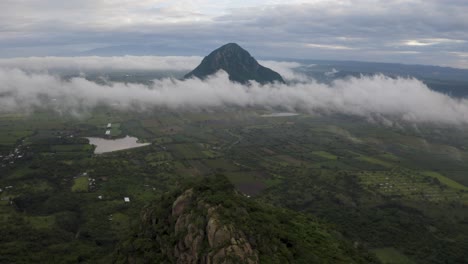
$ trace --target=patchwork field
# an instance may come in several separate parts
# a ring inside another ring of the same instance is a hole
[[[27,115],[0,115],[0,249],[0,256],[16,255],[32,245],[37,249],[31,251],[29,257],[40,259],[52,254],[67,252],[73,264],[79,257],[91,263],[109,263],[108,257],[119,237],[124,236],[138,218],[141,209],[155,199],[189,182],[220,174],[225,175],[240,192],[251,199],[312,214],[336,227],[342,235],[376,255],[383,263],[423,263],[418,259],[449,259],[440,252],[419,251],[415,248],[444,247],[454,259],[462,256],[463,241],[468,235],[462,222],[468,215],[466,208],[468,204],[468,140],[465,133],[428,127],[414,131],[411,127],[389,128],[346,117],[303,115],[288,117],[261,117],[264,111],[248,110],[225,112],[171,112],[158,110],[153,113],[122,113],[98,108],[95,113],[78,118],[42,113]],[[112,124],[110,138],[116,138],[131,135],[151,144],[144,147],[99,155],[93,155],[94,148],[83,137],[94,136],[103,137],[108,123]],[[13,242],[17,235],[8,230],[15,230],[24,240]],[[38,242],[47,238],[47,248]]]
[[[391,171],[371,172],[363,172],[359,174],[362,184],[366,186],[370,189],[378,192],[386,196],[397,196],[402,199],[408,199],[423,200],[435,202],[450,201],[461,201],[464,195],[463,189],[457,189],[463,186],[435,172],[418,172],[400,169],[395,169]]]

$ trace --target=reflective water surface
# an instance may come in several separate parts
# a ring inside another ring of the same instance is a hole
[[[92,137],[87,137],[88,141],[89,139],[89,144],[97,146],[94,152],[96,154],[100,154],[115,151],[133,148],[145,146],[152,144],[150,143],[137,143],[138,139],[134,137],[126,136],[126,137],[118,139],[108,139]]]

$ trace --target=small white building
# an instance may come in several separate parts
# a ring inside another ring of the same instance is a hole
[[[99,194],[98,199],[102,200],[103,196],[101,194],[100,196]]]
[[[111,122],[110,124],[109,122],[107,125],[107,128],[111,128],[112,126]]]
[[[108,129],[105,133],[105,135],[110,135],[111,131],[109,130]]]
[[[130,202],[130,198],[128,197],[124,197],[124,201],[127,203]]]

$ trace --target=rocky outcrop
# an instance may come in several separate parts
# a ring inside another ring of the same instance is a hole
[[[180,238],[174,247],[173,254],[178,264],[189,264],[204,263],[208,264],[235,263],[240,263],[253,264],[258,263],[258,256],[246,239],[245,234],[231,225],[222,223],[216,206],[211,206],[193,197],[193,191],[189,189],[177,198],[172,207],[172,216],[175,220],[174,230],[175,236]]]
[[[240,263],[244,264],[269,263],[322,263],[326,264],[345,263],[376,263],[373,257],[358,251],[339,236],[335,235],[325,226],[310,216],[279,208],[248,198],[237,192],[225,176],[215,176],[196,183],[185,184],[182,192],[176,190],[163,195],[151,205],[142,210],[140,224],[128,238],[120,243],[114,254],[114,263],[166,263],[189,264],[229,264]]]

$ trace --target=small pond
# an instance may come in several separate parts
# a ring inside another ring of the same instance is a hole
[[[109,139],[93,137],[87,137],[89,144],[97,146],[94,152],[96,154],[100,154],[115,151],[134,148],[150,145],[152,143],[139,143],[137,138],[128,136],[118,139]]]

